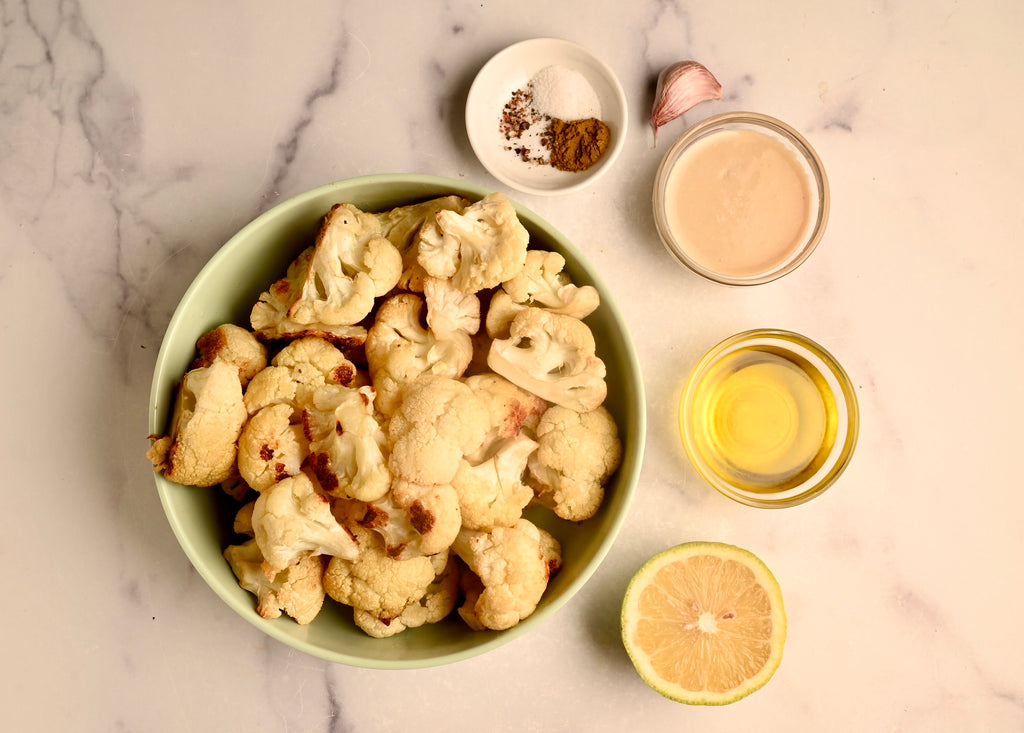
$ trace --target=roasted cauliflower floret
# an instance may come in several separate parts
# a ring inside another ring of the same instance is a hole
[[[256,612],[262,617],[269,619],[278,618],[283,612],[302,625],[311,623],[319,613],[323,605],[325,594],[322,578],[324,569],[321,557],[309,556],[301,558],[291,565],[269,577],[263,571],[263,557],[254,538],[240,545],[229,545],[223,553],[242,588],[257,596]]]
[[[389,464],[393,475],[419,484],[450,484],[456,473],[462,458],[479,450],[490,426],[486,404],[463,383],[455,379],[425,374],[412,382],[403,390],[398,408],[388,423],[388,436],[392,446]]]
[[[376,296],[383,295],[393,288],[402,274],[402,255],[382,234],[380,223],[374,214],[364,212],[348,202],[333,206],[324,219],[298,297],[288,310],[288,317],[299,323],[323,323],[335,325],[349,325],[358,323],[371,311]]]
[[[392,414],[402,387],[424,374],[432,374],[447,377],[457,377],[463,374],[473,356],[472,333],[479,329],[480,307],[476,295],[457,293],[444,283],[429,278],[425,286],[425,300],[415,293],[400,293],[386,300],[378,310],[373,326],[369,329],[365,351],[370,374],[378,395],[377,408],[385,415]],[[424,305],[427,312],[424,320]]]
[[[277,367],[271,365],[258,372],[249,383],[244,395],[244,400],[247,411],[250,415],[254,415],[265,407],[276,404],[284,404],[297,409],[298,403],[296,398],[299,386],[292,378],[291,370],[286,367]]]
[[[564,257],[556,251],[533,250],[527,253],[523,270],[515,276],[502,284],[502,288],[517,303],[544,308],[581,319],[591,314],[600,305],[600,297],[597,289],[590,285],[576,286],[564,270],[566,262]]]
[[[467,593],[467,601],[459,612],[471,627],[501,630],[513,627],[534,612],[547,586],[549,578],[549,556],[553,551],[552,538],[542,537],[542,530],[526,519],[521,519],[512,527],[497,527],[489,531],[461,530],[452,548],[480,581],[479,593]]]
[[[501,192],[494,192],[461,211],[439,210],[432,222],[428,221],[421,228],[418,240],[418,261],[429,276],[442,279],[450,279],[458,290],[474,293],[484,289],[494,287],[518,274],[524,266],[529,236],[528,232],[518,219],[514,205]]]
[[[390,637],[407,629],[438,622],[447,617],[454,609],[458,600],[460,571],[455,555],[446,551],[431,556],[431,562],[437,573],[423,596],[416,602],[409,604],[397,617],[390,619],[382,619],[366,611],[354,609],[354,618],[356,625],[369,635],[378,638]]]
[[[310,448],[308,467],[315,475],[322,489],[331,496],[352,498],[364,501],[375,501],[386,494],[391,482],[391,474],[387,464],[388,448],[385,435],[374,415],[374,391],[372,387],[351,388],[339,385],[326,385],[314,391],[310,406],[303,409],[302,420]]]
[[[426,318],[429,329],[439,341],[453,341],[458,343],[463,351],[471,351],[470,337],[480,329],[481,315],[480,299],[474,294],[463,292],[452,285],[451,281],[434,278],[427,278],[424,283],[424,293],[427,309]]]
[[[269,576],[286,568],[305,556],[321,554],[353,559],[358,553],[359,549],[351,531],[336,520],[326,497],[316,492],[310,478],[302,473],[286,478],[262,492],[255,502],[252,518],[255,539],[265,559],[264,570]]]
[[[548,404],[544,399],[525,390],[492,371],[469,376],[464,379],[465,384],[484,401],[488,408],[489,416],[489,431],[482,447],[476,454],[466,457],[471,464],[479,464],[492,455],[508,439],[524,433],[530,437],[534,434],[541,415],[548,408]]]
[[[365,330],[357,324],[371,312],[375,297],[385,294],[397,283],[402,271],[402,255],[382,234],[381,226],[375,215],[363,212],[351,204],[336,204],[324,218],[315,244],[302,252],[290,265],[285,277],[277,281],[262,295],[251,311],[250,320],[253,330],[265,339],[294,338],[310,335],[320,336],[340,344],[347,350],[362,344],[365,339]]]
[[[309,274],[316,247],[311,246],[306,249],[289,265],[285,277],[274,282],[259,298],[250,313],[250,324],[254,332],[263,340],[290,340],[311,336],[327,339],[347,352],[357,349],[363,345],[366,335],[366,329],[360,325],[299,322],[291,318],[290,311],[300,297]]]
[[[377,391],[377,407],[384,416],[392,413],[402,388],[422,375],[429,374],[444,377],[459,377],[465,372],[473,353],[473,345],[469,333],[458,328],[471,326],[472,314],[475,310],[475,328],[479,328],[479,301],[472,294],[459,304],[460,311],[446,302],[436,303],[433,295],[443,289],[428,285],[426,301],[414,293],[400,293],[389,298],[381,305],[367,338],[366,354],[374,387]],[[438,334],[431,326],[437,321],[443,330]],[[424,305],[429,312],[424,319]],[[436,309],[436,315],[431,315],[430,309]]]
[[[622,449],[615,421],[604,405],[583,414],[560,406],[552,406],[542,417],[537,429],[538,450],[529,458],[527,481],[533,489],[539,502],[551,508],[559,517],[572,521],[584,521],[596,513],[604,498],[604,484],[621,464]]]
[[[487,312],[486,325],[487,332],[493,337],[507,336],[508,327],[517,313],[527,307],[536,307],[582,319],[594,312],[600,304],[600,297],[597,289],[590,285],[576,286],[564,270],[565,260],[561,254],[551,251],[531,250],[527,252],[524,269],[514,277],[504,283],[493,295]]]
[[[255,375],[267,365],[267,350],[265,345],[258,341],[252,332],[231,323],[223,324],[201,336],[197,341],[198,356],[191,365],[192,369],[209,366],[215,360],[223,360],[235,365],[238,369],[241,383],[244,388]]]
[[[431,559],[426,556],[416,556],[405,559],[388,556],[382,537],[371,531],[356,526],[359,550],[354,557],[347,558],[335,556],[330,559],[324,577],[325,590],[329,596],[338,602],[366,612],[386,623],[400,616],[405,609],[423,598],[436,575]]]
[[[540,526],[537,527],[540,538],[540,547],[542,556],[548,570],[548,576],[549,580],[553,577],[561,570],[563,562],[562,549],[561,544],[555,536]]]
[[[311,402],[314,391],[326,385],[350,385],[357,379],[357,369],[341,350],[328,340],[318,337],[304,337],[290,342],[272,358],[270,365],[254,376],[245,392],[245,404],[249,414],[254,414],[267,405],[285,402],[297,410]]]
[[[471,202],[453,194],[377,213],[383,235],[401,252],[403,272],[396,287],[402,290],[417,292],[423,292],[426,273],[418,262],[418,235],[425,221],[434,221],[435,215],[442,210],[462,211]]]
[[[595,340],[589,328],[579,319],[531,307],[517,314],[510,327],[509,339],[496,339],[491,343],[487,362],[490,368],[510,381],[550,402],[582,412],[592,410],[603,402],[607,394],[605,363],[595,354]]]
[[[480,464],[472,465],[463,459],[452,483],[458,497],[464,529],[484,530],[499,526],[513,526],[521,518],[523,510],[533,498],[534,491],[523,482],[529,456],[534,452],[538,444],[523,434],[506,439],[504,443],[495,453]]]
[[[184,376],[178,390],[168,436],[156,436],[147,454],[156,471],[160,471],[168,480],[182,484],[203,487],[218,484],[230,478],[235,468],[238,438],[247,417],[238,370],[234,364],[221,360],[215,360],[208,366],[188,371]]]
[[[450,547],[463,524],[459,498],[454,488],[447,484],[419,484],[401,479],[396,479],[387,495],[376,501],[368,502],[365,514],[357,521],[361,526],[375,531],[384,539],[387,553],[394,557],[408,557],[418,554],[433,555]]]
[[[436,342],[425,326],[423,315],[424,303],[420,295],[412,293],[401,293],[391,297],[382,304],[372,325],[368,331],[365,350],[370,376],[377,394],[377,407],[385,415],[390,415],[395,406],[402,387],[432,368],[439,368],[450,376],[457,376],[455,365],[448,365],[436,358],[436,353],[431,351]]]
[[[302,426],[293,422],[293,409],[289,404],[277,403],[263,408],[249,419],[243,428],[238,441],[238,469],[242,478],[251,488],[261,492],[282,479],[299,473],[308,450]]]
[[[290,342],[270,360],[272,365],[289,369],[292,380],[297,383],[296,400],[301,404],[308,404],[314,391],[326,384],[349,385],[356,376],[357,371],[355,366],[341,350],[325,339],[313,337],[307,337]]]

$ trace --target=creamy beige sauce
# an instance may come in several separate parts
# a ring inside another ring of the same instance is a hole
[[[794,154],[779,141],[765,134],[747,130],[724,130],[709,135],[693,144],[676,162],[667,179],[665,207],[666,222],[682,250],[698,264],[719,274],[743,277],[770,271],[783,264],[801,244],[811,221],[811,195],[809,178]]]

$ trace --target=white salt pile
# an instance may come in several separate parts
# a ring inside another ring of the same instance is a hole
[[[532,78],[529,85],[533,96],[533,107],[538,113],[567,121],[590,118],[600,118],[601,111],[600,102],[596,93],[585,77],[577,71],[558,65],[552,65],[543,68]]]

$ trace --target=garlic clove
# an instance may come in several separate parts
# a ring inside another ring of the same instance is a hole
[[[696,61],[685,61],[673,64],[662,71],[658,78],[654,105],[651,112],[650,123],[654,131],[656,146],[658,128],[682,115],[697,104],[704,101],[722,99],[722,86],[706,67]]]

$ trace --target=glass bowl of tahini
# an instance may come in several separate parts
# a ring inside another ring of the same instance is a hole
[[[820,345],[800,334],[778,329],[755,329],[731,336],[710,349],[695,366],[686,382],[679,412],[682,439],[686,453],[697,472],[720,493],[746,505],[764,508],[790,507],[811,500],[833,485],[848,465],[856,445],[859,428],[859,405],[849,376],[832,355]]]
[[[809,143],[792,127],[772,117],[753,112],[731,112],[711,117],[689,128],[664,155],[655,178],[653,206],[657,229],[665,246],[678,261],[705,278],[723,284],[740,286],[766,283],[793,271],[811,255],[824,234],[830,207],[829,186],[821,160]]]

